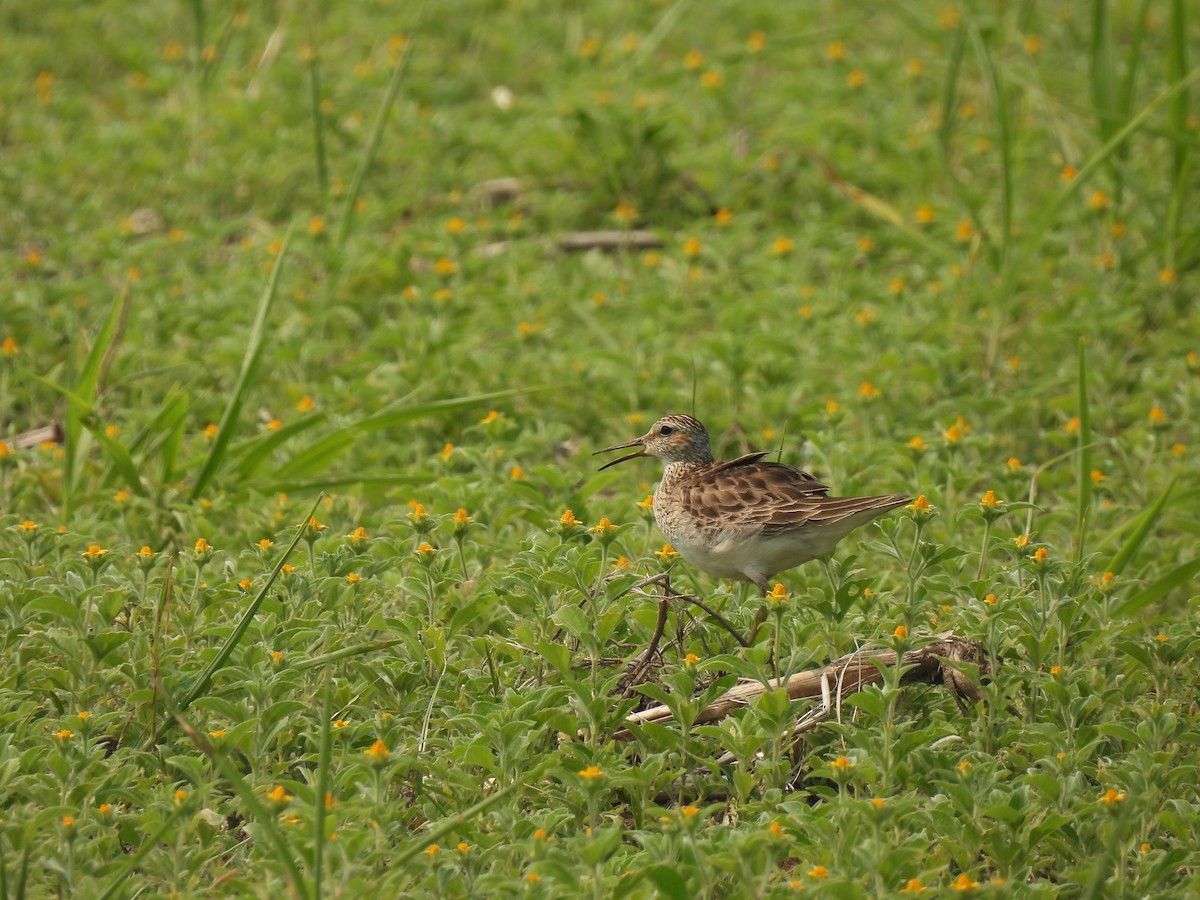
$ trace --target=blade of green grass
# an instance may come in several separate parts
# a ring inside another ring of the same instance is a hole
[[[61,391],[68,399],[64,425],[64,479],[63,498],[66,515],[70,515],[76,501],[77,484],[86,452],[82,440],[85,429],[84,419],[92,414],[104,361],[112,348],[129,298],[129,291],[127,287],[115,298],[94,339],[75,378],[69,382],[70,392]]]
[[[966,22],[970,41],[984,73],[992,100],[994,115],[998,128],[997,143],[1000,154],[1000,238],[996,263],[998,271],[1006,271],[1012,230],[1013,184],[1012,125],[1006,92],[996,60],[983,37],[974,16],[970,12],[970,7],[966,6]]]
[[[1030,238],[1023,248],[1025,252],[1031,255],[1039,251],[1058,214],[1082,186],[1111,156],[1130,135],[1141,128],[1162,106],[1178,94],[1185,91],[1190,84],[1200,78],[1200,66],[1157,95],[1137,115],[1132,118],[1083,164],[1073,179],[1062,187],[1057,195],[1046,205],[1040,218],[1029,231]]]
[[[324,413],[314,413],[283,425],[277,429],[255,437],[233,450],[240,458],[235,468],[236,474],[239,481],[247,479],[255,474],[270,454],[291,438],[326,422],[329,417]]]
[[[303,535],[306,524],[315,513],[322,499],[318,497],[309,512],[298,524],[292,540],[284,552],[277,561],[266,581],[259,590],[218,652],[186,691],[179,703],[179,711],[186,711],[192,703],[207,691],[215,673],[225,665],[245,634],[250,624],[291,554]]]
[[[176,721],[194,745],[212,761],[241,800],[246,810],[255,820],[275,852],[275,858],[283,865],[291,894],[295,897],[307,897],[308,893],[296,859],[296,855],[279,825],[276,817],[264,804],[256,792],[246,781],[238,769],[190,724],[168,693],[160,685],[160,692]]]
[[[1082,338],[1079,343],[1078,358],[1078,415],[1080,426],[1077,433],[1079,452],[1077,463],[1077,498],[1076,559],[1081,561],[1084,553],[1086,533],[1091,504],[1093,483],[1091,478],[1093,455],[1087,368],[1086,343]]]
[[[418,13],[412,32],[397,61],[384,97],[378,109],[372,130],[364,147],[347,193],[340,220],[335,248],[339,249],[343,247],[352,230],[358,201],[366,175],[375,160],[384,129],[406,74],[414,45],[429,6],[429,2],[423,2]]]
[[[398,409],[385,410],[350,424],[317,440],[277,468],[274,475],[281,480],[291,480],[313,478],[351,448],[362,435],[406,424],[417,419],[436,414],[465,408],[498,398],[511,396],[519,391],[513,389],[475,395],[437,400]]]
[[[1120,603],[1114,610],[1114,616],[1123,617],[1135,615],[1176,588],[1192,581],[1200,571],[1200,557],[1178,566],[1135,595]]]
[[[306,6],[308,19],[309,41],[312,52],[309,67],[310,108],[312,117],[317,182],[322,210],[329,200],[329,188],[328,169],[324,136],[324,119],[320,109],[321,99],[320,72],[319,66],[320,56],[319,28],[316,23],[318,4],[311,0]]]
[[[1106,143],[1113,137],[1118,119],[1117,104],[1115,57],[1110,11],[1110,0],[1092,0],[1092,36],[1089,61],[1090,86],[1096,117],[1096,123],[1101,143]]]
[[[966,29],[958,28],[947,62],[946,78],[942,94],[941,119],[938,130],[939,145],[947,168],[951,168],[951,146],[956,118],[958,87],[966,45]]]
[[[402,643],[402,638],[371,641],[341,648],[318,656],[299,660],[291,664],[290,669],[297,671],[302,671],[323,666],[327,663],[338,661],[355,656],[385,650]]]
[[[282,242],[280,251],[275,259],[267,286],[261,298],[237,380],[218,426],[218,432],[197,478],[191,494],[191,499],[195,500],[206,490],[218,473],[223,463],[230,444],[236,433],[242,409],[255,383],[267,334],[267,324],[270,312],[276,296],[295,222],[289,225]]]
[[[1171,269],[1176,268],[1182,212],[1190,195],[1187,188],[1190,156],[1188,143],[1185,139],[1190,102],[1189,91],[1181,90],[1171,101],[1167,117],[1172,135],[1172,193],[1168,211],[1166,263]],[[1170,81],[1181,80],[1187,69],[1187,22],[1183,0],[1172,0],[1167,75]]]
[[[391,864],[395,867],[401,866],[447,834],[460,827],[500,800],[513,792],[520,786],[520,782],[513,782],[490,796],[483,799],[462,812],[446,820],[422,835],[392,859]]]
[[[323,857],[325,842],[326,796],[329,791],[332,777],[332,712],[333,682],[332,675],[327,675],[323,694],[321,718],[321,728],[316,783],[313,858],[312,866],[313,874],[313,893],[315,900],[320,900],[323,894]]]
[[[1175,478],[1173,477],[1162,493],[1150,509],[1143,514],[1133,532],[1107,566],[1107,571],[1119,576],[1136,555],[1160,517],[1174,488]]]
[[[85,426],[107,455],[113,467],[127,485],[137,493],[143,495],[147,493],[141,478],[140,473],[127,448],[120,442],[106,433],[104,428],[97,422],[89,418],[84,422]]]
[[[169,813],[155,833],[146,838],[134,853],[126,858],[117,875],[110,880],[107,887],[98,896],[97,900],[106,900],[117,892],[120,888],[128,886],[128,880],[131,874],[151,851],[157,849],[164,843],[167,836],[176,826],[176,821],[186,807],[177,804]]]

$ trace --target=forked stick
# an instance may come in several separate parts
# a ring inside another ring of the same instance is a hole
[[[878,648],[860,650],[842,657],[822,668],[798,673],[780,681],[745,682],[734,687],[699,712],[695,724],[716,721],[746,706],[767,690],[783,687],[791,700],[824,698],[823,706],[804,717],[805,731],[829,716],[835,703],[859,690],[884,681],[881,669],[898,665],[895,650]],[[930,643],[904,652],[899,661],[902,668],[900,684],[925,683],[946,685],[961,712],[967,712],[964,696],[976,701],[983,698],[977,686],[954,667],[953,663],[965,663],[986,670],[983,648],[979,643],[948,632],[934,636]],[[613,736],[620,740],[633,740],[633,729],[645,724],[669,722],[673,716],[670,706],[662,705],[635,712],[626,717],[627,726]]]

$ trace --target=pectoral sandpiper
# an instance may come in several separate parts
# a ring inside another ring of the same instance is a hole
[[[607,462],[601,469],[645,455],[662,460],[665,471],[654,495],[653,508],[656,522],[669,543],[687,562],[717,577],[753,582],[765,595],[770,591],[769,581],[774,575],[831,552],[842,537],[911,499],[901,493],[866,497],[829,497],[829,488],[807,473],[793,466],[764,461],[769,451],[751,453],[728,461],[715,461],[707,431],[699,421],[686,415],[669,415],[657,421],[645,435],[595,453],[638,447],[636,451]]]

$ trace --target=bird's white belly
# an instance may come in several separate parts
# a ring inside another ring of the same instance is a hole
[[[672,545],[687,561],[703,571],[718,577],[759,581],[827,553],[836,541],[830,542],[816,529],[805,529],[777,535],[746,534],[719,537],[715,540],[705,540],[701,537],[677,536]]]

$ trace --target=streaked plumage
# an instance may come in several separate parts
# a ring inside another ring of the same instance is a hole
[[[661,460],[666,468],[654,495],[654,518],[667,540],[690,564],[718,577],[750,581],[766,594],[773,575],[829,553],[850,532],[910,500],[902,494],[861,497],[829,497],[829,488],[798,468],[765,460],[768,452],[751,453],[728,461],[715,462],[707,430],[697,419],[682,415],[669,415],[657,421],[644,436],[596,453],[635,447],[640,449],[608,463],[601,469],[635,457],[651,456]]]

